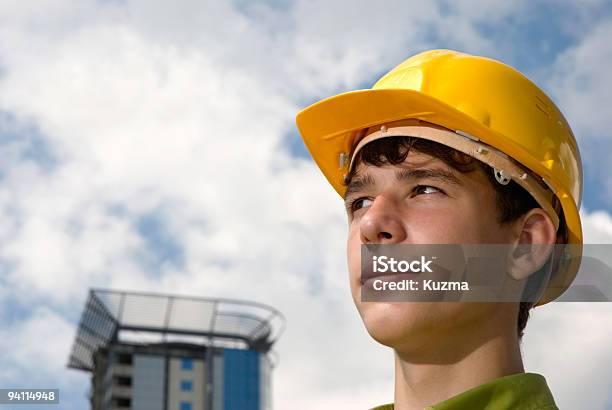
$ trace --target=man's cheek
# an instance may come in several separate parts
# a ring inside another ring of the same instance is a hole
[[[360,269],[361,271],[360,261],[354,258],[350,260],[348,265],[349,269],[349,276],[352,280],[360,276]]]
[[[360,259],[360,244],[354,243],[356,242],[349,237],[349,240],[347,244],[347,259],[349,266],[350,266]]]

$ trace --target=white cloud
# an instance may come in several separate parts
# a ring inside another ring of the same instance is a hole
[[[612,313],[612,306],[608,303],[556,303],[552,303],[535,309],[531,314],[524,338],[524,356],[527,370],[545,375],[559,408],[575,409],[584,407],[588,401],[588,408],[599,409],[607,408],[611,400],[609,381],[612,376],[612,370],[609,365],[612,359],[612,350],[609,345],[609,336],[612,332],[612,325],[608,319]]]
[[[612,243],[612,216],[608,212],[601,210],[591,212],[585,211],[581,211],[581,216],[583,228],[584,242],[586,244],[597,244],[601,243],[606,244]]]
[[[612,104],[612,80],[608,74],[608,66],[612,58],[612,49],[609,40],[612,36],[612,24],[609,20],[605,20],[590,29],[586,36],[579,41],[575,46],[558,55],[552,67],[550,81],[551,88],[579,138],[612,138],[611,130],[612,124],[607,108]]]
[[[60,388],[60,400],[69,399],[70,395],[79,395],[84,398],[88,384],[84,373],[66,372],[65,367],[72,340],[74,336],[74,325],[68,322],[60,315],[46,307],[39,307],[34,309],[31,315],[15,322],[10,326],[4,326],[0,328],[0,349],[6,353],[0,356],[0,366],[3,370],[0,374],[0,384],[5,388]]]
[[[524,357],[527,371],[544,374],[560,408],[580,408],[584,406],[585,396],[579,392],[588,392],[589,408],[604,409],[612,400],[609,383],[612,373],[609,363],[612,359],[612,350],[609,344],[609,339],[612,332],[612,322],[606,319],[612,314],[612,307],[610,303],[592,303],[554,302],[532,310],[523,341]],[[581,212],[585,244],[612,243],[612,216],[605,211],[587,212]]]
[[[342,387],[353,378],[320,380],[329,371],[321,367],[343,351],[356,362],[361,359],[360,346],[369,345],[351,305],[345,279],[342,205],[311,162],[292,158],[280,148],[287,125],[292,123],[296,108],[278,89],[269,93],[264,87],[273,82],[256,71],[232,67],[220,51],[224,47],[198,49],[205,42],[183,43],[146,37],[145,21],[116,20],[79,27],[56,44],[38,43],[40,51],[31,46],[7,61],[1,83],[0,107],[14,115],[18,124],[34,122],[57,162],[50,172],[35,162],[19,160],[27,146],[13,154],[13,162],[2,164],[5,177],[1,187],[2,217],[14,225],[8,243],[0,250],[2,258],[13,266],[5,280],[20,304],[37,303],[49,304],[68,315],[80,310],[89,285],[254,299],[270,303],[284,312],[291,324],[278,346],[282,365],[276,370],[276,404],[285,409],[297,394],[323,401],[328,393],[319,393],[321,386]],[[136,219],[153,213],[184,252],[184,267],[166,263],[153,272],[147,271],[147,261],[156,257],[136,228]],[[65,346],[64,351],[36,347],[55,359],[35,362],[21,360],[20,375],[24,378],[44,365],[47,377],[63,377],[70,339],[49,336],[53,345]],[[236,25],[228,24],[229,14],[215,23],[241,36],[256,35],[235,18]],[[319,336],[313,341],[307,335],[342,333],[323,350]],[[22,318],[27,329],[36,329],[39,317]],[[29,43],[28,32],[19,35],[18,43]],[[364,375],[369,373],[372,362],[364,360]]]
[[[440,37],[453,46],[484,52],[496,48],[474,25],[493,14],[492,23],[518,12],[500,1],[475,10],[461,6],[448,14],[433,2],[301,1],[282,7],[271,3],[235,9],[230,2],[164,1],[95,2],[51,0],[33,5],[0,3],[0,111],[8,112],[20,136],[1,141],[0,188],[0,257],[5,273],[0,284],[0,297],[9,294],[22,306],[44,305],[4,331],[18,335],[18,339],[3,339],[7,349],[17,340],[24,345],[15,359],[2,365],[18,381],[36,374],[52,379],[85,377],[63,369],[74,327],[65,320],[80,310],[88,287],[95,286],[253,299],[272,304],[287,316],[288,328],[278,345],[280,364],[275,373],[275,408],[359,408],[392,398],[391,352],[374,344],[365,333],[350,299],[346,277],[344,238],[346,231],[341,202],[311,161],[294,158],[281,146],[301,102],[354,87],[413,53],[432,46]],[[137,226],[139,218],[156,217],[167,236],[183,252],[179,260],[162,260]],[[44,164],[27,152],[43,148],[53,164]],[[610,215],[594,213],[586,218],[596,229]],[[44,345],[33,344],[38,333],[49,341]],[[41,135],[38,139],[25,136],[31,128]],[[27,354],[37,358],[36,364],[24,359]],[[571,80],[559,89],[571,89]],[[602,73],[586,70],[588,76]],[[558,314],[551,320],[564,321]]]

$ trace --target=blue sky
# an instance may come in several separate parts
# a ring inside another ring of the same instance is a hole
[[[431,48],[451,48],[497,58],[518,68],[544,88],[565,112],[583,151],[585,181],[583,212],[586,242],[612,242],[612,183],[607,165],[612,151],[612,118],[609,114],[612,80],[606,70],[612,58],[612,4],[602,1],[480,1],[384,2],[342,1],[245,2],[45,0],[34,5],[0,3],[0,226],[0,348],[13,354],[0,356],[0,386],[62,388],[62,409],[85,409],[88,376],[65,368],[76,324],[89,288],[97,287],[251,299],[274,305],[287,316],[289,327],[277,347],[281,361],[275,372],[274,398],[277,409],[353,408],[388,400],[392,392],[388,351],[369,340],[352,307],[345,280],[344,239],[346,229],[342,206],[307,154],[293,123],[297,110],[332,94],[371,86],[379,76],[410,55]],[[527,330],[524,353],[527,368],[546,374],[562,408],[576,408],[576,397],[590,396],[589,408],[612,408],[609,385],[612,350],[606,345],[610,308],[554,303],[535,312]],[[333,378],[325,365],[341,355],[346,363],[359,363],[361,373],[337,364]],[[547,343],[552,335],[567,364],[559,364]],[[331,339],[306,343],[308,332],[333,335]],[[297,406],[293,397],[306,398]]]

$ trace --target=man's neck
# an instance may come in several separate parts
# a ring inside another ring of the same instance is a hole
[[[402,410],[420,409],[443,401],[470,389],[504,376],[524,372],[518,339],[515,333],[504,335],[493,335],[480,343],[474,344],[475,340],[463,341],[468,344],[463,349],[455,343],[445,343],[432,360],[432,356],[417,356],[413,354],[403,354],[396,349],[395,354],[395,410]]]

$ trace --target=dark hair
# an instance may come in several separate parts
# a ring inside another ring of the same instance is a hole
[[[375,166],[392,165],[398,165],[404,162],[410,150],[426,154],[439,159],[452,168],[460,172],[465,173],[480,170],[487,176],[490,183],[495,192],[499,211],[499,223],[504,224],[514,221],[531,209],[540,207],[536,200],[523,188],[514,181],[506,185],[502,185],[497,182],[490,166],[468,155],[449,147],[436,142],[420,138],[403,136],[398,136],[379,139],[365,145],[357,154],[353,162],[355,164],[345,180],[347,186],[355,175],[358,163]],[[529,311],[537,300],[532,299],[540,292],[545,276],[538,273],[530,276],[526,286],[531,292],[530,298],[523,296],[520,303],[517,324],[518,337],[522,338],[529,315]],[[560,218],[560,226],[557,241],[567,241],[564,218]],[[549,269],[552,258],[540,270]]]

